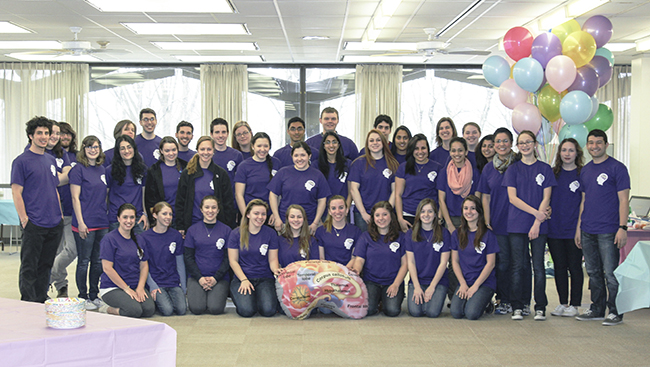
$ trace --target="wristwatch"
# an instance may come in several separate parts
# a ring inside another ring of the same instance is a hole
[[[623,229],[625,231],[629,230],[628,229],[627,225],[623,225],[619,226],[619,229]]]

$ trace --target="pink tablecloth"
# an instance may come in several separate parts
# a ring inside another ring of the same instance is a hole
[[[0,366],[94,366],[176,366],[176,331],[167,325],[162,323],[117,316],[88,312],[85,327],[71,330],[57,330],[46,327],[44,305],[40,304],[0,298]]]
[[[620,259],[619,264],[621,264],[627,257],[638,241],[650,241],[650,231],[646,230],[635,230],[629,229],[627,235],[628,235],[627,240],[626,246],[620,249]]]

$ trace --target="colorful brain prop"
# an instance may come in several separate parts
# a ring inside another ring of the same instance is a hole
[[[362,279],[355,273],[350,271],[343,265],[332,261],[318,260],[305,260],[289,264],[279,276],[276,281],[276,290],[279,301],[286,315],[293,319],[306,319],[314,308],[326,308],[340,316],[346,318],[360,319],[367,315],[368,304],[366,287]]]

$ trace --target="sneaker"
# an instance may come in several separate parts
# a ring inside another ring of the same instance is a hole
[[[522,315],[525,316],[529,316],[531,313],[530,309],[530,305],[524,305],[523,309],[522,310]]]
[[[97,305],[97,308],[101,307],[104,303],[100,298],[97,298],[92,301],[92,302],[96,307]]]
[[[610,312],[603,322],[602,325],[607,326],[612,326],[617,325],[623,323],[623,321],[621,317],[620,316]]]
[[[90,300],[86,299],[85,304],[85,306],[86,310],[90,311],[97,310],[98,306]]]
[[[582,321],[601,321],[605,320],[605,317],[603,316],[596,315],[591,309],[587,309],[584,313],[577,316],[576,317],[577,320]]]
[[[512,307],[510,303],[500,303],[496,308],[494,313],[498,315],[505,315],[511,313],[512,313]]]
[[[546,320],[545,312],[541,310],[536,310],[535,313],[534,320],[537,321],[542,321]]]
[[[557,306],[551,313],[552,316],[563,316],[564,313],[568,307],[561,304]]]
[[[577,307],[569,305],[569,306],[566,307],[565,310],[561,316],[566,317],[574,317],[578,314],[578,310]]]
[[[102,302],[102,305],[98,308],[98,312],[106,314],[107,312],[108,314],[108,308],[109,308],[108,304]]]
[[[523,320],[523,316],[522,311],[521,309],[515,309],[511,317],[512,320]]]
[[[67,285],[62,287],[57,291],[57,298],[67,298],[68,296],[68,289]]]

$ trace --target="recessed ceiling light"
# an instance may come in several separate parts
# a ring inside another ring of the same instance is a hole
[[[185,0],[181,1],[173,0],[86,0],[87,3],[103,12],[137,12],[160,13],[234,13],[234,8],[229,0],[212,0],[208,1],[202,0]]]
[[[61,49],[61,44],[56,41],[0,41],[0,49],[41,49],[45,50],[52,49]]]
[[[256,43],[252,42],[154,42],[150,42],[155,46],[163,50],[228,50],[257,51],[259,48]]]
[[[633,48],[637,45],[634,43],[607,43],[604,47],[611,51],[612,52],[622,52]]]
[[[383,42],[345,42],[343,49],[347,51],[379,51],[400,50],[417,51],[417,43]]]
[[[0,21],[0,33],[33,33],[33,32],[25,28],[21,27],[9,22],[4,21]]]
[[[227,24],[205,23],[120,23],[125,27],[137,34],[142,35],[168,35],[172,34],[177,35],[248,35],[250,34],[244,24]]]
[[[186,55],[188,56],[180,55],[175,55],[174,57],[183,62],[201,63],[206,62],[233,62],[254,63],[258,63],[266,61],[262,55],[257,56],[206,56]]]
[[[344,55],[341,61],[347,63],[397,63],[416,64],[420,64],[424,63],[424,58],[420,56],[366,56]]]
[[[90,55],[81,55],[77,56],[69,55],[42,55],[26,53],[12,53],[4,55],[6,56],[23,61],[42,61],[65,62],[98,62],[103,60],[97,58]]]
[[[330,39],[330,37],[326,36],[303,36],[302,39],[305,40],[326,40]]]

